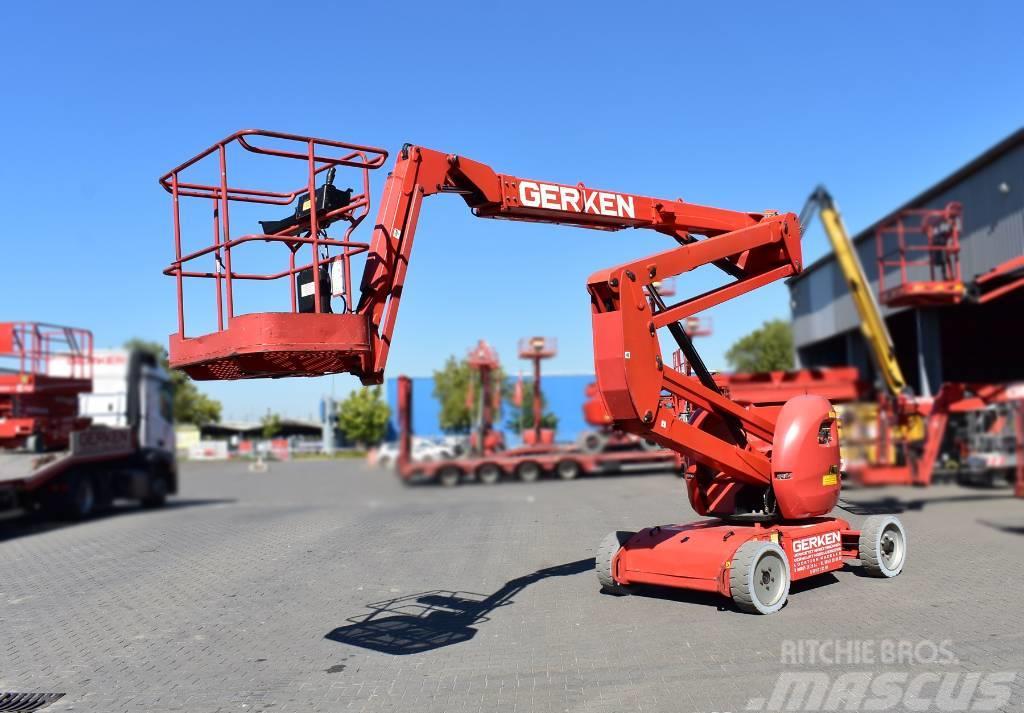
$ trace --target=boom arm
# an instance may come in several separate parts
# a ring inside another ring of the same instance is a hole
[[[843,224],[841,216],[831,195],[824,186],[818,186],[807,200],[800,216],[800,228],[805,231],[817,211],[833,249],[861,322],[861,330],[872,354],[876,366],[883,379],[890,394],[894,397],[900,397],[906,389],[906,382],[896,358],[893,342],[854,246]]]
[[[647,228],[673,237],[681,245],[661,253],[596,273],[588,280],[592,301],[596,369],[599,387],[617,426],[656,441],[733,480],[765,488],[771,482],[771,462],[767,452],[776,426],[771,420],[726,398],[715,385],[677,372],[664,364],[656,330],[667,327],[679,339],[678,321],[800,270],[799,224],[794,214],[736,212],[682,202],[519,178],[494,172],[489,166],[458,156],[409,145],[404,146],[387,181],[362,280],[358,312],[368,317],[372,344],[359,374],[365,383],[381,383],[406,277],[422,198],[439,193],[458,193],[477,217],[562,224],[601,230]],[[668,306],[657,295],[656,282],[712,263],[736,279],[705,293]],[[702,425],[689,424],[673,411],[668,394],[689,402],[705,413]]]
[[[593,189],[580,184],[572,186],[525,179],[497,173],[484,164],[466,158],[406,144],[387,179],[361,283],[361,295],[356,311],[369,317],[373,346],[360,374],[364,383],[381,383],[407,272],[422,198],[439,193],[460,194],[477,217],[560,224],[611,231],[629,228],[648,228],[670,236],[683,245],[697,243],[694,233],[710,237],[760,225],[767,216],[690,204],[680,200],[667,200]],[[736,279],[748,279],[760,266],[749,264],[750,256],[742,250],[709,260]]]

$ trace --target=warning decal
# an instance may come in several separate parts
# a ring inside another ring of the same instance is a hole
[[[793,559],[795,571],[801,573],[813,574],[831,570],[835,564],[841,562],[842,556],[841,535],[837,530],[794,540],[793,545]]]

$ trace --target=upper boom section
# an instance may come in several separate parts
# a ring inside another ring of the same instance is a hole
[[[358,312],[367,315],[374,344],[363,365],[365,383],[379,383],[383,376],[423,197],[440,193],[459,194],[477,217],[558,224],[599,230],[650,229],[670,236],[682,245],[696,242],[695,235],[714,236],[756,226],[766,217],[760,213],[747,213],[692,204],[676,199],[664,199],[591,188],[583,184],[569,185],[497,173],[490,166],[467,158],[407,144],[401,151],[386,184],[362,280]],[[742,252],[712,261],[722,269],[737,278],[747,274],[746,254]]]

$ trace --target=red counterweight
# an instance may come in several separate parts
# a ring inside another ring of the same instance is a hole
[[[291,264],[280,273],[298,281],[299,305],[292,291],[292,313],[252,313],[239,325],[229,305],[227,320],[208,336],[185,339],[180,286],[184,277],[205,277],[230,286],[232,279],[266,279],[235,274],[229,261],[210,273],[186,271],[183,264],[198,254],[182,255],[176,218],[176,259],[167,270],[179,284],[179,333],[171,338],[171,362],[198,378],[243,378],[351,372],[368,384],[381,383],[393,336],[423,197],[440,193],[458,194],[478,217],[561,224],[599,230],[650,229],[670,237],[672,249],[595,273],[589,280],[597,384],[615,426],[685,456],[687,492],[696,512],[720,519],[688,525],[666,525],[634,533],[610,533],[595,556],[598,579],[604,589],[619,593],[634,582],[713,590],[730,595],[743,611],[770,613],[784,606],[791,581],[840,568],[844,560],[858,556],[869,575],[896,576],[904,567],[906,534],[895,517],[871,518],[856,532],[843,520],[825,517],[839,497],[839,451],[836,415],[824,397],[800,396],[768,410],[738,403],[725,396],[697,352],[683,324],[693,315],[801,270],[799,222],[793,213],[731,211],[688,203],[499,174],[486,165],[459,156],[408,145],[403,147],[387,180],[370,245],[351,243],[347,235],[360,222],[369,192],[327,204],[332,168],[345,165],[365,172],[382,164],[384,151],[350,144],[261,132],[241,132],[226,140],[247,144],[249,135],[280,136],[306,147],[304,152],[276,150],[276,156],[306,161],[308,177],[301,189],[287,193],[228,187],[224,172],[219,188],[182,183],[178,174],[205,156],[223,152],[224,141],[165,176],[162,182],[175,198],[195,194],[223,202],[252,200],[283,205],[298,197],[293,218],[264,222],[262,233],[230,241],[225,220],[206,256],[254,239],[283,243],[291,248]],[[732,279],[702,294],[668,304],[658,285],[710,263]],[[341,262],[346,287],[350,255],[367,251],[358,304],[320,273],[319,245],[343,249],[330,263]],[[693,375],[666,366],[658,331],[669,331]],[[347,296],[340,313],[330,313],[320,302],[326,289]],[[331,221],[349,223],[344,239],[329,238],[323,231]],[[314,247],[312,262],[299,269],[294,253],[308,242]],[[329,156],[317,153],[323,145],[343,152]],[[326,170],[327,180],[317,189],[316,178]]]

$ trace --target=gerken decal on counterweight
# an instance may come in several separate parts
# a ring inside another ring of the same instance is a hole
[[[842,555],[841,535],[838,531],[834,531],[793,540],[793,559],[795,571],[815,573],[832,569],[831,565],[841,561]]]

